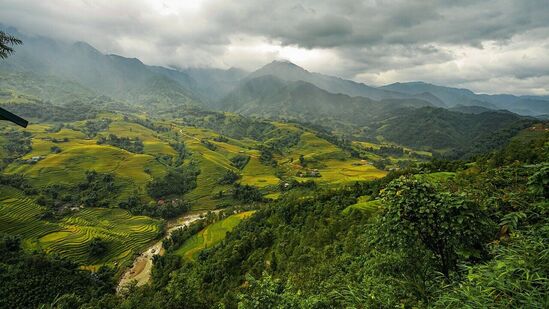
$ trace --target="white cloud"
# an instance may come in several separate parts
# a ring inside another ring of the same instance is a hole
[[[70,1],[0,0],[0,21],[27,33],[47,36],[70,41],[85,40],[103,52],[138,58],[147,64],[186,66],[242,67],[251,70],[275,59],[287,59],[310,70],[379,85],[398,81],[419,80],[452,86],[470,87],[479,92],[545,93],[549,91],[546,81],[549,69],[547,57],[549,53],[549,7],[543,0],[508,0],[462,1],[428,0],[352,1],[285,0],[277,1],[244,0],[238,1],[206,0],[179,1],[173,0],[74,0]]]

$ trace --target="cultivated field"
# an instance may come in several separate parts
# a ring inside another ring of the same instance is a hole
[[[110,209],[98,208],[79,209],[56,220],[50,221],[39,218],[46,211],[35,202],[36,196],[28,197],[18,190],[2,187],[0,191],[0,232],[22,236],[25,248],[60,254],[88,267],[96,267],[103,264],[120,265],[133,259],[133,255],[147,246],[159,233],[160,221],[142,216],[132,216],[127,212],[117,208],[119,203],[135,192],[145,201],[152,201],[146,189],[149,182],[166,174],[170,168],[169,163],[178,154],[170,144],[183,142],[188,153],[184,163],[196,162],[200,170],[197,180],[197,187],[183,197],[192,203],[193,211],[213,209],[224,203],[234,203],[230,197],[231,185],[217,183],[230,170],[240,175],[239,183],[258,187],[267,197],[275,199],[281,194],[278,188],[279,183],[293,179],[300,181],[312,180],[324,187],[383,177],[387,172],[377,169],[367,161],[354,158],[337,146],[294,124],[274,123],[275,129],[266,133],[269,139],[253,140],[249,138],[236,139],[224,136],[210,129],[182,126],[164,121],[158,121],[154,124],[169,127],[168,131],[157,132],[117,113],[101,113],[93,121],[109,121],[108,125],[90,135],[87,121],[66,122],[61,129],[54,129],[56,124],[41,123],[31,125],[25,130],[31,134],[32,150],[17,160],[7,165],[4,174],[23,174],[38,191],[52,184],[76,185],[84,181],[87,170],[113,174],[120,192],[109,201]],[[192,259],[204,248],[210,247],[223,239],[226,233],[252,212],[232,216],[209,227],[188,241],[177,253]],[[283,149],[276,149],[274,156],[277,166],[266,165],[260,162],[261,146],[276,142],[287,134],[298,135],[298,140]],[[97,143],[98,139],[113,134],[119,137],[139,138],[144,144],[143,153],[133,153],[115,146]],[[107,241],[107,252],[104,257],[94,258],[89,257],[89,243],[95,236]],[[249,156],[249,162],[241,169],[234,166],[230,159],[242,155]],[[314,170],[319,172],[320,177],[299,177],[299,172]],[[307,161],[306,167],[299,164],[300,155]],[[0,135],[0,146],[7,142],[7,137]],[[216,196],[221,191],[226,192],[221,200]],[[5,155],[0,152],[0,159]],[[37,161],[29,162],[38,157]]]
[[[132,259],[134,253],[138,252],[158,236],[160,229],[160,221],[143,216],[132,216],[127,211],[119,209],[91,208],[77,210],[58,221],[54,220],[50,221],[38,218],[45,211],[32,199],[24,196],[21,192],[10,188],[0,187],[0,233],[7,233],[15,235],[21,235],[25,248],[43,250],[47,252],[59,254],[81,264],[92,268],[102,264],[119,265]],[[92,258],[89,254],[89,244],[94,237],[98,237],[107,242],[108,251],[105,255],[98,258]]]
[[[213,246],[225,239],[226,233],[230,231],[244,219],[252,215],[255,211],[248,211],[238,214],[232,215],[207,227],[186,241],[175,253],[176,254],[188,259],[194,260],[202,250]]]

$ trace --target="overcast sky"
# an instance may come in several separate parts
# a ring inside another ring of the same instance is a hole
[[[334,75],[373,85],[420,80],[437,84],[467,88],[484,93],[549,94],[549,0],[419,1],[285,0],[271,1],[249,0],[232,1],[210,0],[69,0],[0,0],[0,23],[16,27],[27,34],[42,35],[70,41],[86,41],[103,52],[138,58],[148,64],[186,67],[190,66],[227,68],[236,67],[253,70],[275,59],[289,60],[311,71]]]

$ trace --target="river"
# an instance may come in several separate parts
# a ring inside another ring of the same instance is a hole
[[[164,253],[162,243],[163,239],[169,237],[174,230],[187,226],[193,222],[198,220],[207,214],[207,211],[204,212],[189,214],[179,218],[176,221],[168,222],[168,229],[164,238],[156,242],[148,248],[134,260],[132,267],[126,270],[119,282],[117,287],[117,291],[120,292],[121,288],[132,281],[136,281],[138,286],[146,284],[150,279],[153,262],[153,256]]]

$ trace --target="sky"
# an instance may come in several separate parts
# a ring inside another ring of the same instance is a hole
[[[289,60],[310,71],[337,76],[376,86],[397,82],[423,81],[446,86],[467,88],[479,93],[503,93],[549,95],[549,0],[524,0],[394,1],[368,0],[362,1],[340,0],[331,1],[315,0],[296,1],[286,0],[271,1],[255,0],[164,0],[0,0],[0,23],[15,27],[24,34],[45,36],[68,41],[85,41],[103,52],[138,58],[147,64],[177,67],[211,67],[224,68],[237,67],[252,71],[273,60]]]

